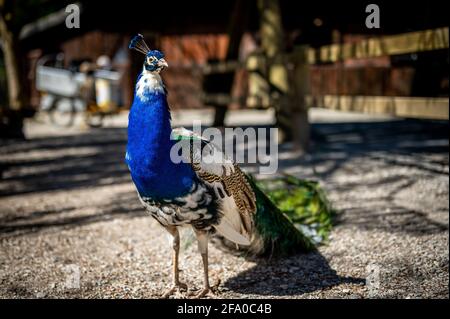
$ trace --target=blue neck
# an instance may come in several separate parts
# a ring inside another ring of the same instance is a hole
[[[194,177],[194,173],[190,165],[185,163],[174,164],[170,158],[170,149],[175,142],[170,139],[171,132],[170,113],[164,89],[158,87],[155,83],[147,84],[151,82],[151,77],[144,83],[142,74],[138,79],[134,101],[129,114],[127,151],[126,160],[130,170],[132,178],[141,196],[157,199],[168,199],[182,196],[190,191]]]

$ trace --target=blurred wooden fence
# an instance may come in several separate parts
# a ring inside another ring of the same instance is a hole
[[[336,110],[388,114],[401,117],[436,119],[449,120],[449,102],[447,97],[378,96],[330,94],[332,92],[311,92],[311,68],[326,64],[343,62],[351,60],[367,59],[445,49],[449,49],[449,30],[448,27],[394,35],[376,37],[352,43],[333,44],[314,49],[304,46],[297,47],[294,51],[285,57],[290,65],[294,94],[294,98],[304,98],[308,107],[322,107]],[[225,94],[210,94],[206,91],[202,100],[207,104],[214,101],[225,103],[243,102],[249,107],[272,107],[276,102],[277,92],[273,92],[267,80],[268,59],[261,54],[257,53],[248,57],[246,63],[241,63],[234,61],[228,61],[207,65],[204,69],[204,74],[233,72],[240,68],[245,68],[248,72],[248,95],[244,97],[235,97]]]
[[[327,62],[336,62],[348,59],[352,59],[371,58],[383,56],[422,52],[449,48],[449,28],[439,28],[436,29],[407,33],[396,35],[376,37],[360,41],[355,43],[335,44],[323,46],[317,50],[311,49],[308,52],[308,63],[313,64]]]
[[[324,46],[316,50],[310,49],[307,53],[307,64],[338,62],[353,59],[364,59],[437,50],[449,48],[449,28],[439,28],[438,29],[428,30],[395,35],[378,37],[360,41],[355,43],[348,43],[340,45],[336,44]],[[371,113],[378,113],[389,114],[401,117],[425,118],[449,120],[449,98],[431,97],[376,96],[358,96],[330,95],[315,95],[309,98],[311,105],[338,110]]]

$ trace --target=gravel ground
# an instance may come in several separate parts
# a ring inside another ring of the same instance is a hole
[[[249,260],[222,252],[214,247],[210,249],[210,275],[216,291],[208,298],[449,298],[449,253],[448,249],[449,219],[448,123],[407,120],[314,110],[312,114],[314,150],[312,155],[300,158],[285,145],[280,147],[280,170],[302,177],[319,180],[326,189],[338,214],[329,243],[320,247],[317,253],[301,254],[279,260]],[[170,250],[165,231],[142,210],[123,161],[126,133],[124,128],[126,116],[122,116],[109,120],[107,128],[88,130],[77,127],[60,130],[41,121],[29,121],[26,126],[28,141],[2,141],[0,151],[0,298],[158,298],[170,283]],[[200,288],[202,280],[201,261],[190,232],[187,228],[182,232],[181,277],[193,289]],[[264,124],[271,121],[271,113],[234,112],[228,119],[228,123],[244,123],[248,119]],[[174,114],[175,124],[185,124],[200,114],[193,112]],[[205,120],[211,113],[201,112]]]

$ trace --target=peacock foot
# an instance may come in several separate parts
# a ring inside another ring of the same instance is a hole
[[[184,283],[183,282],[179,282],[175,284],[164,293],[161,297],[161,298],[166,299],[168,298],[175,293],[175,291],[179,290],[183,290],[187,291],[188,290],[188,286]]]
[[[204,287],[206,288],[203,288],[200,292],[193,296],[193,299],[198,299],[202,298],[208,294],[212,290],[208,287]]]

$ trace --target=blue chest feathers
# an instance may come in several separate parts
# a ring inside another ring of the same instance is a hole
[[[129,114],[127,151],[126,160],[133,180],[141,196],[156,199],[169,199],[182,196],[188,193],[192,186],[195,175],[189,163],[173,163],[170,158],[170,150],[175,141],[170,139],[171,130],[170,119],[170,113],[167,103],[164,87],[158,74],[149,73],[139,76],[136,88],[134,101]]]

